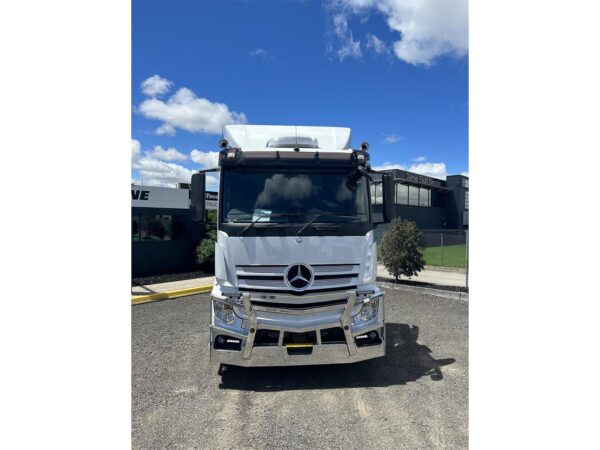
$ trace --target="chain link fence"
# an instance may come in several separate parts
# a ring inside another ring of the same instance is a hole
[[[422,235],[420,246],[425,262],[425,268],[416,276],[407,278],[402,276],[401,280],[407,280],[412,283],[421,283],[447,287],[468,288],[468,269],[469,265],[468,252],[469,247],[468,230],[421,230]],[[374,230],[375,239],[379,245],[387,227],[379,227]],[[378,269],[378,276],[382,278],[393,278],[381,263]]]

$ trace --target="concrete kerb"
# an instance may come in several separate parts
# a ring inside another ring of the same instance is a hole
[[[201,293],[206,293],[212,291],[213,285],[208,285],[195,287],[164,292],[142,295],[138,295],[132,296],[131,301],[132,305],[164,300],[174,299],[174,298],[193,295]]]
[[[432,296],[444,298],[468,301],[468,293],[457,291],[452,291],[414,286],[396,284],[391,282],[387,282],[382,280],[378,280],[378,283],[383,287],[396,290],[418,293],[426,294]]]

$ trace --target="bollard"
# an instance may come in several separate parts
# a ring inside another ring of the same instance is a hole
[[[468,234],[468,230],[465,231],[466,237],[466,246],[465,244],[466,252],[466,256],[465,254],[466,260],[466,270],[465,287],[468,288],[468,282],[469,264],[468,253],[469,243]]]
[[[440,234],[441,244],[441,265],[443,268],[444,264],[444,246],[443,233]]]

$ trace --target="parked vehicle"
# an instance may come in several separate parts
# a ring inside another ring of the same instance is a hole
[[[210,357],[212,361],[241,366],[269,366],[347,363],[385,356],[384,294],[376,284],[377,254],[373,233],[376,224],[371,206],[370,187],[371,171],[367,142],[358,149],[350,148],[350,128],[229,125],[224,128],[219,161],[220,185],[218,200],[218,228],[215,252],[215,282],[211,295]],[[203,217],[206,170],[192,176],[192,210],[200,221]],[[390,221],[394,213],[394,188],[391,174],[383,173],[383,221]]]

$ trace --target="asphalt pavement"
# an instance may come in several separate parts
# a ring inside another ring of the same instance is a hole
[[[182,448],[216,449],[281,448],[451,449],[468,448],[468,303],[463,300],[446,298],[386,288],[387,354],[384,358],[346,365],[246,369],[210,363],[208,349],[210,310],[208,294],[132,306],[132,444],[135,449]]]

